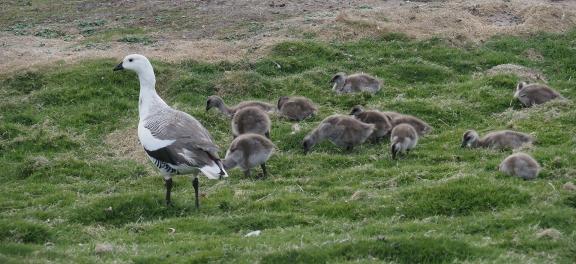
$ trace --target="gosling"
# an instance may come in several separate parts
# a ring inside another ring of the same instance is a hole
[[[375,124],[368,124],[351,117],[342,115],[333,115],[324,119],[317,128],[316,128],[305,137],[302,143],[305,154],[309,152],[313,146],[321,142],[325,139],[327,139],[337,146],[344,147],[347,151],[351,151],[356,146],[365,142],[375,129]]]
[[[222,99],[218,96],[213,95],[208,98],[206,102],[206,111],[208,111],[212,108],[217,108],[220,112],[229,117],[233,117],[236,112],[243,108],[248,107],[256,107],[268,113],[273,113],[275,110],[274,106],[268,103],[263,102],[259,101],[245,101],[240,103],[235,106],[231,107],[226,106]]]
[[[345,73],[341,72],[333,76],[331,80],[333,84],[332,90],[339,94],[346,93],[366,92],[371,93],[375,93],[379,91],[381,86],[381,81],[376,78],[366,74],[361,73],[348,76]]]
[[[392,129],[390,143],[391,147],[391,153],[392,159],[396,159],[399,154],[404,153],[409,154],[410,150],[415,147],[418,141],[418,134],[415,128],[410,125],[411,124],[400,124],[396,126]]]
[[[486,134],[484,137],[480,138],[478,134],[475,130],[469,130],[464,133],[461,148],[467,147],[476,148],[480,147],[484,148],[501,149],[516,149],[521,147],[526,144],[530,144],[534,142],[534,138],[527,134],[519,132],[508,130],[497,131]]]
[[[399,114],[397,115],[392,115],[395,117],[393,117],[391,122],[394,127],[400,124],[409,124],[415,129],[419,136],[423,136],[432,132],[432,128],[429,124],[422,120],[414,116],[410,115],[403,114]],[[395,113],[393,112],[386,112],[389,113]]]
[[[515,176],[527,180],[535,179],[538,175],[540,171],[540,167],[537,161],[529,155],[524,153],[519,152],[511,155],[507,157],[503,160],[499,166],[499,171],[511,176]]]
[[[365,110],[360,106],[356,106],[351,109],[350,115],[352,115],[357,119],[365,123],[374,124],[375,128],[374,132],[371,134],[370,138],[372,142],[377,142],[384,138],[384,137],[388,136],[393,127],[391,123],[391,118],[387,115],[386,115],[381,112],[373,110]]]
[[[246,107],[239,110],[233,117],[231,124],[233,136],[235,138],[242,134],[251,133],[260,134],[270,138],[270,134],[271,122],[269,117],[267,113],[257,107]]]
[[[224,168],[229,169],[236,167],[241,168],[246,177],[250,177],[252,168],[260,165],[262,170],[262,178],[268,177],[267,176],[266,162],[274,152],[275,146],[269,139],[258,134],[249,133],[241,135],[234,139],[227,151],[223,164]]]
[[[304,97],[292,97],[284,96],[279,98],[277,105],[278,110],[280,115],[292,121],[300,121],[312,116],[314,116],[317,112],[317,108],[313,102],[309,99]]]
[[[514,98],[516,98],[526,107],[530,107],[534,105],[542,104],[551,100],[562,97],[558,92],[549,87],[545,85],[539,84],[528,84],[525,82],[520,82],[517,86],[516,90],[514,94]]]

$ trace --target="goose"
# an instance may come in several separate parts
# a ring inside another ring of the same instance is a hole
[[[250,133],[254,133],[264,135],[268,138],[270,137],[269,133],[270,133],[271,122],[269,117],[267,113],[257,107],[246,107],[239,110],[234,116],[231,123],[232,131],[234,139],[241,134]]]
[[[375,129],[370,137],[372,141],[376,142],[380,140],[389,134],[392,129],[391,119],[389,116],[382,113],[378,111],[372,110],[365,110],[359,105],[352,108],[350,115],[352,115],[357,119],[365,123],[375,124]]]
[[[375,129],[375,124],[368,124],[351,117],[342,115],[333,115],[324,119],[319,126],[309,133],[303,140],[302,145],[304,149],[304,153],[308,153],[312,147],[325,139],[327,139],[337,146],[344,147],[350,152],[354,146],[362,144],[372,133]]]
[[[393,128],[390,136],[391,154],[393,159],[396,159],[397,155],[401,153],[405,153],[408,154],[411,149],[415,147],[418,141],[418,134],[415,128],[408,124],[404,123],[398,125]]]
[[[539,175],[540,167],[537,161],[529,155],[521,152],[519,152],[508,156],[503,160],[499,166],[499,170],[507,175],[519,177],[525,180],[529,180],[534,179]]]
[[[137,73],[140,84],[138,138],[149,158],[159,170],[165,181],[166,193],[166,204],[171,206],[171,191],[173,183],[172,178],[173,174],[194,174],[193,185],[195,192],[195,207],[199,209],[199,188],[198,175],[200,171],[210,179],[220,179],[228,176],[218,155],[219,148],[213,141],[210,134],[199,121],[187,113],[171,108],[157,93],[155,89],[155,76],[152,65],[144,55],[132,54],[127,56],[113,70],[130,70]]]
[[[295,121],[300,121],[304,119],[312,116],[317,113],[317,108],[311,100],[307,98],[303,97],[292,97],[284,96],[279,98],[277,105],[278,110],[280,115],[290,120]]]
[[[227,152],[223,162],[224,168],[228,170],[237,167],[241,168],[246,176],[249,177],[251,168],[261,165],[263,178],[267,177],[267,172],[265,163],[274,152],[275,146],[268,138],[258,134],[248,133],[239,136],[233,140]]]
[[[366,92],[371,93],[375,93],[379,91],[381,85],[381,81],[376,78],[366,74],[361,73],[353,74],[347,77],[346,73],[340,72],[333,76],[331,80],[333,84],[332,90],[339,94],[345,93]]]
[[[417,132],[419,136],[423,136],[430,133],[432,131],[432,127],[424,121],[414,116],[405,114],[400,114],[398,115],[393,117],[391,122],[394,127],[400,124],[408,124],[412,126]]]
[[[530,144],[534,142],[534,138],[527,134],[519,132],[508,130],[495,131],[487,134],[484,137],[480,138],[478,134],[475,130],[469,130],[464,133],[462,142],[461,147],[467,147],[476,148],[481,147],[485,148],[502,149],[514,149],[519,148],[526,144]]]
[[[534,105],[542,104],[551,100],[562,97],[558,92],[549,87],[545,85],[539,84],[528,84],[525,82],[520,82],[517,86],[516,90],[514,94],[514,98],[516,98],[526,107],[530,107]]]
[[[212,108],[216,108],[225,115],[229,117],[233,117],[236,112],[243,108],[248,107],[257,107],[266,112],[271,113],[275,112],[274,106],[268,103],[257,101],[245,101],[240,103],[235,106],[231,107],[226,106],[222,99],[218,96],[214,95],[208,97],[206,104],[206,111],[208,111]]]

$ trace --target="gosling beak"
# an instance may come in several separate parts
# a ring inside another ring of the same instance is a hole
[[[113,70],[113,71],[117,71],[125,69],[124,68],[122,64],[124,63],[121,63],[117,65]]]

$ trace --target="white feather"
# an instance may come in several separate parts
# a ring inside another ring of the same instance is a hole
[[[207,177],[210,179],[220,179],[221,175],[220,174],[221,170],[222,171],[224,172],[224,176],[223,174],[222,177],[228,177],[228,175],[225,170],[220,168],[217,163],[213,163],[213,164],[199,168],[202,173]]]
[[[149,129],[146,128],[142,122],[140,122],[138,128],[138,135],[140,142],[144,148],[148,150],[148,151],[152,151],[157,150],[170,145],[176,141],[174,140],[163,140],[155,138],[151,133]]]

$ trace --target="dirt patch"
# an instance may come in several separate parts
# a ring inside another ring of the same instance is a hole
[[[348,40],[394,32],[401,32],[415,38],[443,37],[457,44],[464,42],[481,42],[496,34],[527,34],[540,31],[561,32],[571,29],[576,25],[576,1],[522,0],[483,0],[475,1],[453,0],[438,1],[428,0],[411,1],[395,0],[355,0],[295,1],[273,0],[267,1],[247,0],[225,1],[127,1],[52,1],[48,4],[34,2],[29,5],[23,5],[18,2],[4,2],[0,4],[0,24],[4,29],[0,34],[0,73],[8,72],[58,62],[71,63],[88,58],[114,57],[118,59],[129,53],[141,53],[158,60],[175,61],[190,59],[209,61],[230,60],[252,60],[265,54],[270,46],[281,41],[296,39]]]
[[[142,164],[148,165],[150,162],[143,149],[138,139],[137,131],[137,127],[128,127],[130,128],[117,130],[107,135],[105,139],[105,143],[114,154],[116,157],[124,159],[132,160]]]

